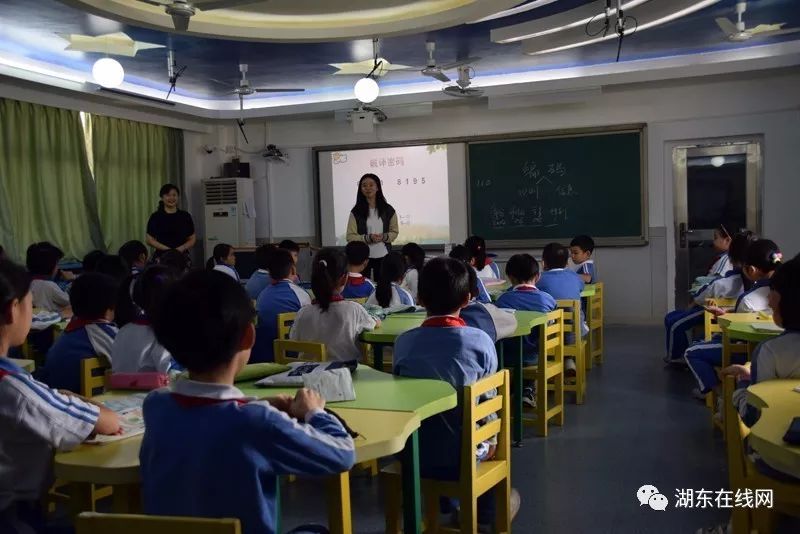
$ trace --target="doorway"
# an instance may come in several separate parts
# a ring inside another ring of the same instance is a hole
[[[688,306],[690,298],[689,292],[696,277],[706,275],[719,253],[715,251],[712,244],[714,229],[722,223],[731,236],[744,228],[760,233],[761,219],[759,195],[762,163],[760,142],[755,141],[742,141],[713,145],[701,145],[678,147],[673,150],[673,160],[675,183],[675,239],[676,259],[675,302],[677,308]]]

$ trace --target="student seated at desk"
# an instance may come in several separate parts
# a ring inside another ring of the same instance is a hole
[[[148,259],[148,250],[144,243],[137,240],[131,240],[122,245],[117,254],[126,262],[130,269],[130,274],[137,276],[146,268]]]
[[[594,261],[592,258],[594,247],[594,241],[589,235],[577,235],[570,243],[570,256],[574,266],[574,271],[578,274],[585,284],[592,284],[596,282]]]
[[[375,284],[361,273],[367,268],[369,261],[369,245],[361,241],[350,241],[345,248],[345,254],[347,258],[347,281],[342,293],[343,298],[353,298],[357,299],[370,297],[375,292]]]
[[[464,246],[468,249],[473,260],[473,265],[480,278],[488,278],[501,279],[500,269],[487,254],[485,241],[481,236],[473,235],[464,242]]]
[[[729,256],[729,248],[732,243],[733,235],[729,232],[728,227],[724,224],[720,224],[713,230],[713,249],[719,254],[715,259],[708,272],[708,276],[722,277],[731,270],[734,269],[731,258]]]
[[[185,254],[175,249],[171,249],[164,252],[157,257],[156,262],[158,264],[167,266],[171,268],[176,272],[182,275],[188,271],[190,267],[190,263]]]
[[[410,293],[400,285],[406,270],[406,264],[401,254],[396,252],[389,252],[383,259],[379,275],[378,283],[375,290],[369,297],[366,303],[379,306],[386,308],[398,306],[414,306],[414,300]]]
[[[245,286],[246,291],[251,300],[257,300],[261,292],[272,283],[272,281],[269,270],[270,257],[272,253],[277,247],[271,244],[266,244],[258,246],[254,252],[257,269],[249,278]]]
[[[33,296],[33,307],[52,312],[60,312],[69,307],[69,295],[54,281],[59,273],[58,262],[63,256],[63,252],[55,246],[48,242],[39,242],[29,246],[26,252],[26,266],[33,279],[31,287],[31,292]],[[75,278],[71,274],[65,275],[70,279]]]
[[[491,303],[482,303],[477,301],[478,289],[478,278],[473,268],[468,268],[471,301],[469,304],[460,311],[460,316],[468,326],[477,328],[487,333],[493,342],[509,336],[516,330],[517,322],[512,310],[502,309]]]
[[[748,248],[756,238],[752,232],[745,231],[735,235],[729,248],[729,254],[732,270],[727,272],[724,277],[718,278],[703,286],[692,294],[693,305],[687,310],[675,310],[667,314],[664,319],[666,334],[666,352],[665,362],[684,362],[683,357],[685,351],[692,341],[692,330],[703,324],[706,300],[712,298],[723,298],[727,299],[738,298],[750,284],[742,272]]]
[[[42,380],[53,388],[80,392],[80,361],[97,356],[109,366],[111,365],[111,349],[118,330],[113,321],[118,285],[114,279],[107,275],[95,272],[83,274],[76,279],[71,288],[70,299],[74,315],[61,335],[47,353],[45,364],[41,373]]]
[[[345,300],[341,294],[347,279],[347,263],[345,255],[340,251],[330,248],[322,248],[312,260],[312,272],[311,285],[316,300],[309,306],[304,307],[297,312],[295,321],[290,331],[290,339],[326,344],[328,360],[343,361],[358,360],[362,355],[358,336],[364,331],[374,329],[379,323],[358,303]]]
[[[770,279],[781,263],[782,254],[774,242],[767,239],[758,239],[749,246],[744,264],[744,274],[753,284],[749,290],[740,295],[734,309],[734,313],[759,312],[769,310]],[[697,342],[687,349],[684,356],[698,383],[698,387],[691,392],[698,400],[704,400],[707,393],[719,383],[714,367],[721,365],[723,348],[720,335],[716,335],[712,340]],[[742,364],[746,358],[746,354],[733,354],[731,363]],[[724,315],[726,311],[719,308],[708,308],[711,312],[718,316]]]
[[[324,411],[325,402],[316,392],[300,388],[294,398],[284,395],[268,400],[248,399],[234,384],[234,377],[248,362],[255,337],[252,305],[244,289],[227,275],[214,271],[202,270],[190,273],[169,288],[153,322],[156,338],[189,373],[189,377],[175,381],[171,387],[154,391],[144,400],[143,413],[146,427],[139,456],[144,510],[147,514],[214,518],[233,517],[240,519],[243,534],[272,534],[276,532],[276,492],[278,476],[290,474],[318,476],[348,471],[354,464],[354,442],[337,419]]]
[[[585,284],[577,273],[566,269],[569,257],[569,249],[558,243],[550,243],[544,247],[542,255],[544,270],[536,285],[539,289],[549,294],[556,300],[580,300]],[[585,336],[589,330],[585,320],[583,311],[581,311],[581,336]],[[565,343],[570,344],[574,342],[571,335],[565,335]]]
[[[30,374],[7,357],[9,348],[23,344],[30,329],[32,312],[31,278],[22,267],[5,260],[0,260],[0,430],[0,474],[0,532],[7,533],[45,532],[45,512],[43,494],[52,482],[51,470],[53,450],[70,450],[94,434],[116,434],[119,430],[119,422],[115,413],[78,396],[53,389],[33,379]]]
[[[438,257],[431,260],[423,268],[419,282],[419,298],[428,315],[422,326],[410,330],[398,336],[395,343],[393,373],[400,376],[443,380],[459,390],[497,372],[498,361],[493,341],[485,332],[467,325],[458,313],[470,302],[469,267],[462,262],[451,258]],[[421,425],[419,443],[421,477],[455,480],[459,477],[462,425],[461,408],[454,409],[424,420]],[[478,498],[478,523],[492,524],[494,512],[494,492],[490,491]],[[496,438],[479,445],[475,453],[477,461],[492,459],[496,445]],[[519,506],[519,494],[512,489],[511,503],[512,519]],[[443,512],[448,513],[452,510],[452,503],[442,503]]]
[[[483,303],[490,303],[492,302],[491,298],[475,266],[476,259],[475,258],[467,247],[463,245],[456,245],[450,252],[449,257],[460,261],[466,264],[475,271],[477,277],[478,293],[476,300]]]
[[[273,343],[278,334],[277,318],[278,314],[296,312],[303,307],[311,304],[311,299],[305,290],[293,282],[296,272],[296,265],[290,251],[278,247],[270,255],[269,270],[272,276],[272,284],[261,292],[256,304],[256,308],[258,315],[258,323],[256,340],[251,359],[253,363],[274,361]]]
[[[151,324],[151,318],[156,312],[166,290],[177,278],[173,270],[164,266],[154,265],[147,268],[135,282],[133,300],[142,311],[139,316],[119,330],[115,338],[111,349],[112,371],[118,373],[156,372],[167,373],[175,366],[173,359],[167,350],[157,342]]]
[[[239,275],[235,268],[236,260],[234,249],[231,245],[225,244],[218,244],[214,247],[212,257],[207,260],[206,267],[209,270],[214,270],[219,271],[229,276],[238,282],[240,281]]]
[[[403,278],[401,285],[404,289],[408,290],[415,302],[417,301],[418,285],[419,274],[424,266],[425,260],[425,252],[423,248],[415,243],[408,243],[402,247],[401,252],[405,261],[407,266],[407,270]]]
[[[105,253],[99,250],[93,250],[88,253],[83,257],[82,262],[82,273],[95,272],[98,262],[105,256]]]
[[[289,239],[285,239],[279,243],[278,247],[289,251],[292,256],[295,265],[297,265],[299,259],[300,245],[294,241]]]

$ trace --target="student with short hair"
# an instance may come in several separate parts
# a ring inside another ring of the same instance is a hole
[[[219,518],[234,517],[240,519],[243,534],[275,534],[278,512],[276,505],[278,476],[291,474],[319,476],[346,472],[354,465],[354,441],[335,417],[324,411],[325,401],[315,392],[302,387],[293,398],[286,395],[261,400],[247,397],[234,385],[235,376],[248,362],[255,335],[252,304],[244,289],[230,277],[213,270],[200,270],[188,274],[169,288],[152,322],[156,338],[188,372],[188,377],[174,382],[171,387],[151,392],[144,401],[143,412],[146,428],[139,453],[144,513],[155,515]]]
[[[419,282],[419,300],[427,311],[427,317],[421,326],[401,334],[395,341],[393,372],[398,376],[443,380],[459,390],[495,373],[499,365],[493,341],[485,332],[467,325],[458,314],[470,302],[469,267],[454,258],[438,257],[431,260],[423,267]],[[423,477],[458,480],[461,462],[462,408],[458,407],[423,420],[419,434],[420,471]],[[483,524],[492,522],[494,513],[494,495],[491,491],[478,498],[478,522]],[[479,445],[475,452],[477,462],[493,458],[496,437]],[[519,505],[519,495],[512,489],[512,518]],[[494,390],[487,397],[495,396]]]
[[[570,256],[574,266],[574,270],[586,284],[595,283],[595,270],[594,261],[592,258],[595,245],[593,239],[587,235],[577,235],[570,243]]]
[[[137,275],[143,271],[146,268],[148,259],[148,249],[141,241],[135,240],[131,240],[122,245],[117,254],[127,263],[131,270],[131,274]]]
[[[166,373],[175,367],[175,363],[168,351],[157,342],[153,331],[151,318],[155,315],[165,292],[177,278],[173,270],[166,266],[154,265],[147,268],[134,282],[133,301],[142,312],[141,314],[119,330],[113,342],[111,350],[112,370],[115,373],[153,372]]]
[[[296,265],[298,263],[300,248],[299,244],[292,240],[288,239],[284,239],[279,243],[278,247],[289,251],[291,254]]]
[[[371,296],[375,290],[375,286],[372,281],[363,275],[363,271],[366,269],[369,263],[369,245],[362,241],[352,241],[347,244],[345,248],[345,254],[347,258],[347,268],[348,274],[346,284],[342,292],[343,298],[367,298]]]
[[[468,326],[477,328],[487,333],[493,342],[508,337],[516,330],[517,321],[511,309],[502,309],[491,303],[483,303],[476,300],[479,293],[477,273],[472,268],[468,269],[471,300],[469,304],[460,310],[460,316]]]
[[[98,262],[105,256],[105,253],[99,250],[93,250],[88,253],[83,257],[82,262],[82,273],[95,272]]]
[[[104,255],[98,262],[95,269],[95,272],[108,275],[121,284],[131,273],[131,267],[123,258],[118,255]]]
[[[475,272],[477,277],[478,295],[476,298],[478,302],[487,303],[491,303],[491,298],[475,266],[476,258],[470,250],[470,249],[463,245],[456,245],[450,252],[449,257],[456,259],[470,266]]]
[[[11,348],[22,344],[29,333],[32,315],[31,277],[23,268],[6,260],[0,260],[0,430],[0,522],[0,532],[7,533],[45,532],[45,511],[42,507],[44,493],[52,482],[51,471],[53,452],[70,450],[94,434],[114,434],[119,432],[119,422],[116,414],[79,396],[55,390],[36,380],[7,356]]]
[[[383,259],[379,275],[378,283],[374,292],[371,294],[366,303],[372,305],[376,305],[384,308],[388,308],[398,306],[414,306],[414,300],[410,293],[400,285],[406,270],[405,262],[401,254],[393,251],[387,254]]]
[[[501,277],[499,266],[487,255],[485,240],[481,236],[472,235],[464,242],[464,246],[469,250],[474,262],[473,266],[478,274],[479,278],[489,278],[500,279]]]
[[[255,251],[255,260],[257,269],[249,278],[245,286],[246,291],[252,300],[256,300],[262,291],[272,283],[272,279],[270,275],[269,268],[270,257],[272,253],[277,247],[271,244],[262,244]]]
[[[206,267],[209,270],[217,270],[231,277],[238,282],[240,281],[239,275],[235,268],[236,260],[235,251],[232,245],[220,243],[215,246],[211,257],[207,260]]]
[[[58,272],[58,262],[63,256],[63,252],[49,242],[39,242],[29,246],[26,252],[26,266],[33,279],[31,286],[31,292],[33,296],[33,307],[53,312],[59,312],[69,306],[69,296],[54,280]]]
[[[186,254],[175,249],[172,249],[165,251],[156,257],[156,264],[168,266],[181,275],[185,273],[189,268],[189,263]]]
[[[95,272],[82,274],[73,282],[70,294],[70,302],[74,315],[63,333],[48,351],[41,377],[50,387],[72,391],[80,391],[80,361],[97,356],[109,366],[111,365],[111,349],[118,330],[114,323],[114,311],[119,283],[107,275]]]
[[[585,285],[583,281],[578,274],[566,268],[570,254],[568,248],[558,243],[550,243],[544,247],[542,254],[544,270],[536,284],[538,289],[549,294],[556,300],[581,300],[581,294]],[[582,323],[581,328],[581,335],[585,336],[588,332],[588,327],[585,322],[584,314],[581,310]],[[565,343],[572,343],[571,336],[565,336]]]
[[[341,294],[347,279],[347,261],[343,252],[330,248],[322,248],[312,260],[312,271],[311,286],[316,298],[311,306],[305,306],[299,310],[290,332],[290,339],[322,343],[326,345],[328,359],[342,361],[358,360],[361,356],[359,337],[363,331],[374,329],[379,323],[358,303],[344,299]]]
[[[408,267],[401,284],[402,287],[409,291],[416,303],[417,298],[419,274],[424,266],[425,260],[425,252],[422,247],[415,243],[408,243],[402,247],[401,252],[405,260]]]
[[[272,251],[269,257],[269,269],[272,279],[271,285],[264,289],[257,299],[256,308],[258,315],[258,321],[257,334],[251,357],[251,362],[270,362],[274,361],[273,343],[278,334],[277,318],[278,314],[296,312],[303,307],[311,304],[311,299],[306,291],[293,282],[293,278],[296,274],[296,264],[289,250],[279,248]]]

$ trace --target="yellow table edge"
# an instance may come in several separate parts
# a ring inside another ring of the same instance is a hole
[[[752,448],[758,452],[762,459],[772,467],[800,478],[800,446],[787,444],[783,441],[782,437],[788,429],[792,419],[798,413],[796,406],[800,405],[800,393],[792,390],[800,385],[800,379],[784,379],[767,381],[752,385],[747,390],[747,399],[749,403],[761,410],[761,416],[752,428],[748,439]],[[775,395],[779,395],[783,401],[784,396],[788,405],[776,406],[770,406],[769,397],[774,399]]]

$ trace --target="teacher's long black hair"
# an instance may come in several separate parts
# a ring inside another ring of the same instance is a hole
[[[315,303],[318,304],[323,311],[327,311],[333,299],[336,289],[341,281],[347,274],[347,262],[345,254],[337,249],[329,248],[322,248],[313,259],[312,264],[311,285],[315,298]]]
[[[386,200],[382,190],[382,184],[380,178],[376,175],[372,173],[367,173],[362,176],[358,183],[356,203],[352,211],[357,216],[364,219],[369,218],[369,205],[366,197],[361,190],[361,185],[365,179],[371,179],[375,182],[377,187],[376,200],[376,209],[379,216],[382,216],[389,204]]]

